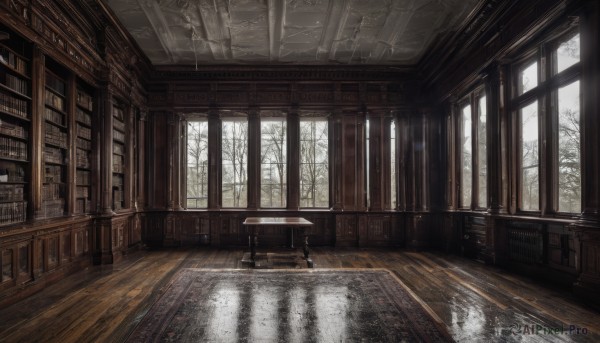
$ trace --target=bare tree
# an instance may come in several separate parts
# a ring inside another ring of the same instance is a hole
[[[193,207],[207,207],[207,196],[208,176],[207,169],[208,137],[207,122],[190,122],[188,125],[188,138],[187,142],[188,162],[187,196],[188,200],[188,206]]]
[[[329,178],[328,169],[328,135],[326,122],[312,121],[301,122],[301,191],[301,202],[306,207],[327,207],[329,202],[328,191]]]
[[[262,133],[261,148],[262,148],[261,161],[261,165],[269,164],[269,172],[274,164],[276,175],[269,175],[268,184],[266,184],[267,179],[265,175],[262,176],[263,184],[261,185],[262,191],[261,204],[271,207],[274,206],[272,198],[274,194],[273,185],[278,184],[276,188],[279,198],[278,206],[285,207],[286,183],[286,125],[285,121],[275,121],[271,122],[266,122],[262,129]],[[269,201],[263,198],[269,195]]]
[[[223,163],[222,177],[223,183],[222,188],[224,206],[239,207],[245,207],[247,179],[248,136],[248,127],[247,122],[239,121],[229,121],[223,123],[222,155]],[[232,193],[231,203],[224,203],[228,200],[225,195],[230,192]]]
[[[561,211],[574,212],[580,211],[581,205],[581,174],[580,151],[581,147],[580,134],[580,125],[579,112],[572,109],[564,109],[559,115],[559,136],[558,155],[559,177],[559,208]]]

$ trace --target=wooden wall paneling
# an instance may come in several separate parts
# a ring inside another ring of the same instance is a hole
[[[404,111],[400,111],[396,114],[397,124],[397,137],[398,173],[397,181],[398,187],[398,201],[397,210],[402,212],[407,210],[407,201],[408,189],[410,182],[408,179],[408,155],[409,131],[408,114]]]
[[[164,220],[165,222],[165,229],[164,233],[163,246],[168,247],[173,247],[181,245],[181,226],[180,220],[175,214],[171,213],[167,213]]]
[[[182,141],[181,123],[183,119],[180,114],[171,112],[172,113],[167,113],[168,118],[167,119],[168,126],[167,135],[167,151],[168,157],[167,178],[168,182],[167,193],[168,199],[167,204],[167,208],[171,210],[181,210],[183,209],[181,201],[181,176],[182,172],[181,161],[181,152],[183,148]]]
[[[164,238],[164,234],[165,229],[164,224],[164,214],[160,212],[147,212],[141,215],[142,225],[142,241],[147,245],[153,247],[157,247],[162,246]]]
[[[249,229],[242,225],[246,215],[237,213],[222,213],[220,217],[220,221],[219,242],[220,246],[239,246],[248,244]],[[262,243],[260,238],[259,243],[259,247]]]
[[[163,210],[168,208],[169,197],[168,197],[170,185],[168,171],[169,167],[168,160],[168,144],[167,129],[169,126],[167,121],[169,114],[168,112],[153,112],[151,125],[152,137],[150,141],[152,156],[149,162],[151,163],[150,168],[151,171],[149,193],[151,193],[151,199],[150,208],[154,209]]]
[[[218,213],[209,213],[209,229],[210,235],[209,237],[210,241],[210,245],[214,247],[220,247],[221,245],[221,238],[220,234],[221,222],[220,214],[219,216]]]
[[[334,149],[341,149],[342,155],[341,163],[342,185],[342,208],[345,210],[353,211],[357,209],[359,202],[363,199],[358,199],[357,195],[357,183],[358,171],[362,169],[357,164],[357,145],[362,143],[357,141],[357,120],[356,116],[343,116],[342,121],[342,129],[341,146],[334,146]]]
[[[217,109],[211,109],[209,112],[208,124],[211,135],[209,135],[208,149],[209,169],[208,175],[209,179],[208,186],[208,208],[212,210],[221,209],[221,191],[222,177],[220,173],[222,160],[221,150],[222,132],[222,122]]]
[[[335,244],[337,246],[357,246],[358,242],[358,216],[355,214],[337,214],[335,217],[336,237]]]
[[[392,220],[393,217],[390,215],[367,215],[368,225],[368,237],[367,242],[368,246],[384,246],[388,247],[395,246],[398,242],[394,240]]]
[[[344,194],[343,189],[343,178],[342,174],[343,168],[343,153],[342,149],[343,139],[343,114],[341,110],[335,109],[331,120],[330,121],[329,137],[331,137],[330,150],[330,178],[332,186],[330,193],[330,198],[333,198],[332,210],[342,210],[344,206],[343,198]]]
[[[370,169],[369,178],[369,184],[370,200],[369,211],[382,211],[384,203],[383,198],[384,194],[383,189],[384,176],[382,171],[384,156],[383,157],[384,134],[383,136],[384,125],[383,114],[378,111],[374,113],[369,113],[369,146],[366,148],[369,149],[369,164],[368,168]]]
[[[287,196],[287,210],[298,210],[300,207],[300,191],[299,187],[300,183],[300,149],[295,148],[299,146],[300,138],[300,123],[298,110],[297,106],[292,106],[288,114],[287,119],[287,185],[288,189]]]
[[[257,180],[257,182],[247,182],[247,208],[252,210],[260,208],[261,178],[261,120],[259,110],[256,108],[250,108],[248,111],[248,139],[247,172],[248,180]]]

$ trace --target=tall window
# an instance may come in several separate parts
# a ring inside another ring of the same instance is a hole
[[[539,147],[538,112],[538,102],[536,101],[519,110],[521,121],[521,133],[520,137],[521,159],[521,209],[526,211],[539,210]]]
[[[235,119],[223,120],[222,125],[222,207],[238,208],[247,206],[247,168],[248,146],[248,124],[246,118],[242,119]]]
[[[487,209],[487,142],[487,108],[486,97],[481,88],[467,95],[461,102],[460,111],[461,137],[460,152],[461,159],[460,172],[460,208],[470,209],[473,205],[476,209]]]
[[[581,150],[580,127],[580,38],[577,31],[563,36],[559,41],[544,43],[535,59],[519,68],[516,83],[517,93],[514,100],[518,107],[520,139],[519,144],[520,152],[519,209],[526,211],[541,211],[540,190],[546,189],[551,193],[545,194],[548,206],[545,210],[559,212],[577,213],[581,211]],[[548,155],[552,158],[541,159],[540,149],[545,148],[539,142],[546,142],[550,148]],[[543,124],[550,130],[539,130],[538,124]],[[539,177],[542,170],[546,173],[544,178]],[[542,64],[542,58],[549,62]],[[546,115],[538,115],[539,110]],[[548,75],[545,79],[538,76]]]
[[[581,208],[581,190],[580,131],[580,91],[579,80],[558,89],[558,109],[559,113],[558,122],[559,129],[558,134],[558,179],[559,183],[558,188],[558,211],[563,212],[580,212]]]
[[[287,128],[285,119],[267,120],[261,122],[261,207],[268,208],[284,208],[286,205],[286,194],[287,186],[286,181],[287,175],[286,171]]]
[[[196,122],[189,122],[187,128],[187,208],[206,208],[208,196],[208,121],[198,121]]]
[[[300,203],[301,207],[316,208],[325,208],[329,207],[329,183],[328,128],[327,120],[323,119],[311,119],[300,121]]]
[[[558,212],[581,212],[581,157],[580,116],[580,84],[577,76],[572,82],[559,87],[557,94],[558,112],[558,152],[557,156],[558,176]],[[566,70],[573,66],[578,66],[580,59],[580,37],[578,33],[562,41],[553,53],[556,63],[553,75],[566,74]]]
[[[394,209],[397,207],[397,189],[396,191],[397,184],[396,179],[397,181],[397,175],[396,152],[396,122],[391,120],[390,131],[390,162],[391,160],[390,169],[391,205],[391,208]]]
[[[477,130],[478,164],[478,208],[487,208],[488,205],[487,200],[487,108],[486,97],[482,95],[478,100],[478,126]]]
[[[470,208],[472,199],[472,180],[473,176],[472,161],[472,114],[471,105],[468,104],[461,108],[462,130],[461,146],[462,150],[461,195],[461,204],[463,208]]]

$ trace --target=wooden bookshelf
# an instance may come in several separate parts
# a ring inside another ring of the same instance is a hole
[[[75,206],[74,210],[75,214],[91,213],[91,208],[92,180],[91,157],[93,148],[92,141],[92,118],[94,107],[92,93],[84,89],[83,85],[78,85],[76,92],[75,121],[76,145],[76,171],[75,175],[76,179],[75,202]]]
[[[27,204],[29,184],[28,174],[30,169],[29,162],[31,120],[31,79],[30,75],[31,61],[24,55],[30,55],[26,50],[25,43],[16,38],[0,42],[0,226],[9,225],[26,221],[28,209]]]
[[[113,151],[112,184],[113,210],[117,211],[125,207],[125,175],[127,167],[126,150],[126,116],[125,112],[121,106],[115,105],[113,108]]]
[[[43,162],[44,164],[42,186],[42,216],[47,218],[64,216],[68,199],[67,194],[67,181],[66,179],[68,174],[66,160],[69,155],[68,151],[69,147],[68,140],[68,121],[67,105],[68,101],[67,94],[67,84],[64,79],[54,72],[51,68],[47,67],[45,78],[44,99],[44,119],[43,123],[44,141]]]

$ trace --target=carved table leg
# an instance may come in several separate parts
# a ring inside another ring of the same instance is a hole
[[[306,258],[308,268],[313,268],[313,263],[312,259],[309,258],[309,254],[310,252],[308,246],[308,235],[306,231],[306,229],[304,229],[304,240],[303,249],[305,260]]]

